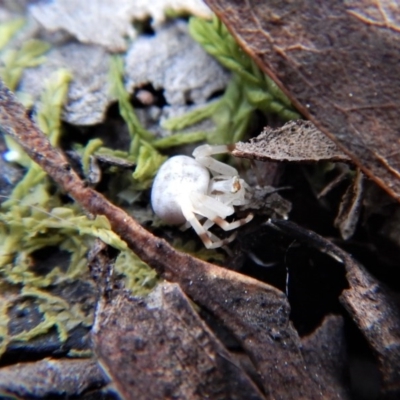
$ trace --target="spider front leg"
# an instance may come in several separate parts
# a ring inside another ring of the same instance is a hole
[[[225,246],[231,242],[235,239],[236,235],[235,233],[223,240],[219,239],[216,235],[212,234],[206,230],[197,218],[195,212],[193,205],[190,199],[186,198],[181,200],[181,205],[182,213],[188,222],[192,227],[200,238],[207,249],[213,249]]]
[[[211,146],[206,144],[198,147],[194,150],[192,154],[195,158],[198,163],[207,168],[215,175],[215,173],[222,175],[233,176],[238,175],[238,171],[234,168],[211,157],[211,155],[229,153],[228,146],[224,145]]]

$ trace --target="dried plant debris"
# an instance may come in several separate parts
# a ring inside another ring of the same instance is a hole
[[[399,247],[400,247],[400,208],[396,208],[393,210],[395,211],[390,213],[390,218],[387,219],[384,224],[381,228],[379,234],[388,238]]]
[[[349,239],[354,233],[360,216],[363,196],[363,174],[358,168],[355,175],[355,176],[344,194],[340,204],[338,214],[334,222],[335,227],[339,228],[342,238],[345,240]]]
[[[188,13],[205,17],[211,17],[210,9],[200,0],[160,0],[149,2],[145,0],[126,0],[115,2],[111,0],[96,0],[84,3],[77,0],[58,0],[50,1],[40,0],[30,6],[30,13],[49,31],[64,30],[68,32],[82,43],[96,44],[104,47],[113,52],[121,52],[127,49],[127,37],[134,38],[137,33],[133,25],[133,20],[143,20],[151,17],[155,26],[163,22],[167,11],[178,13]]]
[[[85,287],[88,250],[93,247],[94,238],[99,238],[120,251],[113,265],[107,261],[127,291],[102,299],[98,309],[98,329],[95,333],[98,354],[115,382],[126,391],[127,371],[112,366],[124,364],[126,357],[125,346],[135,345],[134,375],[151,376],[153,386],[189,391],[199,386],[210,393],[204,382],[212,382],[220,388],[230,380],[241,382],[259,399],[260,393],[227,352],[198,318],[180,289],[168,284],[161,286],[148,297],[143,298],[158,281],[155,270],[163,278],[178,283],[187,295],[215,316],[235,337],[240,347],[251,359],[260,375],[259,383],[267,397],[309,399],[323,397],[348,398],[343,374],[344,362],[341,322],[331,316],[311,337],[301,339],[289,320],[290,310],[287,298],[278,290],[266,284],[202,261],[172,248],[168,243],[150,234],[137,221],[149,221],[147,210],[134,219],[108,201],[79,178],[65,157],[51,146],[58,146],[61,132],[60,114],[72,75],[62,70],[37,103],[36,115],[30,116],[2,85],[0,95],[0,128],[20,144],[7,139],[8,149],[18,155],[17,162],[27,169],[27,175],[10,195],[11,199],[3,204],[0,219],[0,278],[1,294],[0,349],[7,358],[20,351],[36,351],[45,345],[47,353],[86,355],[88,350],[87,334],[92,324],[93,286]],[[209,79],[202,81],[208,91],[199,90],[190,70],[184,69],[185,86],[180,86],[160,75],[147,82],[157,89],[167,89],[171,111],[194,102],[195,112],[164,123],[177,132],[192,122],[211,117],[217,125],[215,138],[203,131],[187,137],[230,142],[245,132],[255,110],[265,107],[266,116],[275,111],[282,118],[295,114],[287,98],[246,58],[220,23],[214,20],[190,25],[204,46],[212,54],[222,42],[224,63],[235,75],[222,97],[197,110],[213,93],[228,82],[228,78],[216,86]],[[120,114],[127,125],[125,151],[107,149],[98,137],[75,149],[82,159],[82,169],[87,177],[98,167],[90,160],[97,159],[113,163],[104,176],[117,165],[135,168],[134,173],[119,167],[119,172],[130,177],[127,198],[135,198],[150,185],[155,172],[164,159],[158,149],[186,142],[180,134],[160,139],[141,124],[132,107],[130,92],[124,87],[123,57],[112,57],[110,81],[91,84],[91,95],[109,85],[113,90],[111,96],[118,99]],[[379,283],[372,287],[359,284],[361,274],[351,281],[349,273],[351,299],[342,300],[378,355],[382,373],[387,375],[384,385],[385,392],[397,394],[395,363],[398,352],[397,339],[390,329],[399,329],[394,320],[394,307],[390,308],[383,322],[369,310],[374,299],[383,313],[389,296]],[[178,44],[190,54],[186,29],[183,21],[158,27],[154,36],[138,39],[152,43],[165,34],[171,44],[174,67],[158,62],[159,68],[171,71],[179,63]],[[259,188],[251,206],[273,214],[273,218],[286,218],[292,206],[269,188]],[[182,371],[181,380],[171,374],[188,361],[186,344],[193,350],[200,338],[209,340],[194,357],[196,366],[211,354],[202,365],[209,367],[197,382],[186,378],[187,368]],[[157,94],[151,89],[147,92],[141,80],[128,88],[142,90],[136,96],[156,121],[165,112],[153,99]],[[49,242],[67,256],[48,265],[36,262],[37,251],[49,251],[45,244]],[[48,46],[39,43],[28,62],[47,65],[56,50],[60,51],[71,44],[48,51]],[[145,364],[161,354],[166,357],[165,369],[161,378],[154,377],[155,370]],[[143,339],[130,343],[120,334],[121,327]],[[317,241],[328,253],[341,260],[346,258],[334,248]],[[298,144],[287,139],[288,148],[279,150],[286,158]],[[330,142],[325,144],[329,160],[338,158]],[[370,315],[383,327],[381,331],[368,325]],[[66,198],[65,193],[81,204],[88,214],[83,217],[81,208]],[[11,80],[15,89],[24,65]],[[386,339],[393,344],[390,355],[384,347]],[[148,339],[149,326],[154,328],[156,339]],[[83,48],[95,48],[107,55],[100,47],[74,43]],[[313,150],[313,158],[324,159],[319,151]],[[74,297],[74,289],[89,296]],[[41,134],[33,119],[48,136],[48,140]],[[303,131],[307,122],[294,122]],[[369,299],[358,300],[363,292],[367,292]],[[196,329],[188,331],[189,317]],[[107,67],[101,70],[104,77],[110,68],[107,60]],[[229,379],[221,377],[222,371],[228,371]],[[20,320],[15,317],[22,312],[27,316]],[[141,323],[131,321],[134,313]],[[102,178],[97,169],[95,182]],[[175,296],[171,304],[168,297],[172,292]],[[122,321],[119,328],[109,324]],[[259,94],[268,88],[268,97]],[[54,181],[62,186],[61,190],[55,188]],[[167,36],[167,31],[175,31],[174,36]],[[119,313],[120,308],[128,310],[127,314]],[[301,131],[301,145],[306,141]],[[27,153],[39,166],[29,160]],[[233,395],[242,393],[240,387]],[[160,344],[159,337],[167,338]],[[324,143],[322,138],[313,140]]]
[[[251,196],[249,203],[245,205],[240,207],[241,210],[255,210],[258,216],[263,215],[269,215],[267,217],[288,219],[289,214],[292,208],[292,204],[278,193],[276,188],[269,186],[259,187],[261,186],[252,187]]]
[[[95,391],[107,384],[107,380],[96,361],[91,359],[45,359],[40,361],[21,363],[4,367],[0,369],[0,398],[10,398],[8,396],[26,399],[59,398],[82,397],[86,392]]]
[[[340,316],[328,315],[322,322],[321,326],[316,329],[311,335],[302,338],[302,353],[311,375],[316,383],[320,386],[324,388],[324,398],[331,399],[338,398],[351,399],[348,387],[348,365],[347,352],[344,328],[344,319]]]
[[[26,69],[23,74],[19,89],[23,92],[29,93],[36,100],[43,89],[43,84],[51,73],[61,68],[67,69],[71,72],[73,79],[69,88],[67,101],[64,107],[62,117],[64,121],[77,125],[92,125],[103,121],[106,110],[111,101],[116,99],[110,93],[109,75],[110,63],[109,55],[100,47],[96,46],[85,45],[77,43],[71,43],[52,48],[46,55],[46,61],[38,67]]]
[[[270,221],[270,225],[278,228],[282,231],[310,245],[331,256],[346,267],[349,289],[344,290],[340,298],[342,303],[365,337],[375,354],[380,370],[382,385],[381,389],[384,396],[394,399],[400,397],[400,371],[398,367],[400,363],[400,308],[396,294],[375,278],[360,264],[347,253],[328,240],[313,232],[305,229],[289,221],[278,220]]]
[[[229,74],[190,37],[188,33],[187,24],[182,21],[175,22],[159,29],[156,35],[149,37],[143,36],[134,41],[127,53],[125,60],[125,70],[128,91],[131,92],[136,87],[149,83],[156,89],[164,89],[164,96],[169,105],[184,105],[188,103],[204,103],[213,94],[225,88],[229,79]]]
[[[100,363],[111,379],[114,386],[124,399],[150,398],[155,399],[173,398],[202,399],[206,398],[253,399],[264,399],[263,395],[242,369],[233,359],[195,312],[189,300],[177,285],[165,283],[160,285],[144,299],[135,299],[124,293],[115,294],[111,300],[104,300],[99,303],[93,333],[94,349]]]
[[[269,127],[264,128],[263,132],[255,138],[253,138],[247,143],[240,142],[235,144],[235,149],[231,152],[234,156],[259,160],[264,161],[272,160],[279,161],[302,161],[306,162],[327,161],[348,161],[351,159],[338,148],[334,142],[321,132],[309,121],[298,120],[286,123],[283,127],[274,129]]]
[[[334,166],[337,171],[337,175],[331,180],[325,183],[325,181],[317,185],[322,187],[316,190],[316,195],[318,199],[322,198],[325,196],[346,179],[351,175],[350,164],[338,163]]]
[[[298,120],[286,123],[283,127],[274,129],[269,127],[264,128],[263,132],[255,138],[251,138],[247,143],[239,142],[235,144],[231,154],[235,156],[255,160],[266,161],[316,162],[320,161],[351,162],[350,158],[338,148],[334,142],[321,132],[310,121]],[[359,169],[344,195],[340,205],[338,214],[335,221],[335,225],[340,231],[342,238],[347,240],[354,234],[361,210],[362,200],[363,175]],[[326,193],[347,176],[351,174],[349,168],[341,163],[343,172],[319,193],[318,198]]]
[[[400,397],[400,306],[397,294],[393,292],[371,275],[360,265],[348,256],[345,262],[347,272],[347,276],[350,287],[342,293],[340,300],[367,340],[374,352],[378,362],[381,379],[381,386],[382,394],[388,398],[393,399]]]
[[[94,336],[95,349],[101,363],[124,398],[137,398],[143,396],[143,390],[148,390],[148,381],[152,379],[154,390],[150,397],[163,398],[166,388],[174,390],[174,394],[192,398],[204,397],[202,382],[208,381],[206,389],[210,398],[214,398],[213,394],[222,374],[229,377],[222,384],[229,384],[230,390],[234,389],[237,398],[253,398],[257,393],[247,380],[246,376],[198,318],[177,285],[162,284],[145,299],[135,299],[124,293],[111,294],[111,300],[104,299],[98,306]],[[247,344],[246,349],[261,376],[261,383],[268,394],[277,398],[292,397],[309,399],[322,394],[327,398],[331,395],[339,399],[347,399],[344,377],[345,354],[341,336],[340,318],[332,323],[324,324],[318,337],[309,340],[303,347],[287,319],[284,296],[277,302],[273,288],[269,295],[253,292],[249,286],[240,290],[247,296],[242,299],[230,291],[215,295],[211,301],[224,302],[227,309],[225,322],[239,340]],[[201,336],[201,348],[207,348],[208,360],[216,360],[213,369],[205,364],[203,352],[197,348]],[[232,376],[231,366],[227,371],[222,360],[229,360],[229,365],[233,364],[236,377]],[[221,360],[212,355],[212,344],[203,342],[207,338],[216,348]],[[216,285],[220,290],[230,286],[229,279]],[[298,373],[311,386],[307,388],[298,381]],[[302,368],[320,372],[317,374],[303,375]],[[303,364],[299,349],[313,365]],[[180,371],[184,365],[185,374],[171,376],[171,371]],[[196,365],[197,376],[192,377],[190,365]],[[232,388],[232,382],[240,382],[241,390]],[[232,393],[221,398],[236,398]],[[201,370],[197,369],[199,364],[205,366]],[[281,381],[280,389],[275,379]],[[289,386],[281,386],[287,380]],[[134,358],[126,356],[130,354],[135,354]],[[190,352],[185,351],[189,346]]]

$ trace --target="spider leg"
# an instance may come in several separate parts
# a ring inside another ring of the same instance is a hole
[[[249,213],[246,217],[230,223],[220,217],[215,217],[217,218],[212,221],[226,231],[232,230],[237,228],[245,224],[246,224],[252,220],[254,216],[253,213]]]
[[[190,193],[190,200],[193,206],[194,212],[206,217],[209,220],[218,225],[226,231],[232,230],[237,228],[249,222],[253,219],[254,215],[250,213],[244,218],[230,223],[225,220],[226,216],[232,215],[234,211],[233,207],[229,205],[224,204],[217,200],[209,196],[199,193]],[[212,225],[207,220],[203,227],[208,230]]]
[[[194,212],[192,204],[189,198],[181,201],[182,212],[186,219],[193,228],[197,234],[200,238],[207,249],[213,249],[221,247],[226,245],[233,241],[235,237],[235,233],[226,239],[219,239],[216,235],[212,234],[205,229],[197,218]]]
[[[203,219],[205,219],[205,221],[203,225],[204,229],[208,230],[210,227],[214,225],[214,223],[206,218],[202,216],[199,217],[201,218],[196,218],[200,221],[198,222],[202,222]],[[191,226],[191,224],[187,221],[179,227],[179,230],[183,232],[190,228]],[[206,223],[212,223],[210,224],[206,225],[208,224]]]
[[[192,192],[189,196],[192,205],[195,212],[213,221],[215,217],[220,216],[221,218],[225,218],[228,216],[233,214],[235,210],[232,205],[225,204],[211,196],[201,193],[196,192]]]
[[[219,154],[229,153],[229,149],[227,145],[210,145],[207,144],[199,146],[198,147],[194,149],[193,154],[192,152],[193,157],[204,157],[212,155]]]
[[[211,157],[197,157],[196,160],[198,163],[207,168],[213,173],[232,176],[238,175],[238,171],[234,168],[230,166]]]
[[[205,223],[203,224],[203,228],[208,231],[211,227],[215,224],[219,225],[222,228],[227,231],[235,229],[249,222],[253,219],[254,215],[250,212],[245,218],[229,223],[222,219],[218,219],[221,217],[215,217],[214,220],[206,219]]]
[[[213,172],[224,175],[232,176],[239,175],[236,169],[209,156],[216,154],[221,154],[229,152],[227,145],[212,146],[208,145],[203,145],[196,148],[192,153],[198,163],[207,168]]]
[[[228,253],[230,252],[229,247],[225,246],[235,240],[237,235],[237,232],[232,233],[229,237],[223,240],[219,239],[220,238],[210,231],[208,232],[207,232],[209,236],[214,242],[218,241],[222,242],[226,242],[220,246]]]
[[[210,229],[214,224],[215,223],[211,220],[210,219],[206,219],[206,220],[203,225],[203,228],[206,230]]]

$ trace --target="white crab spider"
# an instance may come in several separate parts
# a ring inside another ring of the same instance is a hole
[[[228,222],[224,219],[235,212],[234,206],[244,205],[249,201],[246,197],[249,188],[245,181],[239,178],[237,169],[216,160],[209,156],[228,152],[228,147],[224,145],[218,146],[203,145],[196,148],[193,153],[194,159],[190,157],[181,155],[172,157],[163,164],[157,174],[153,184],[151,195],[151,204],[156,215],[169,224],[176,225],[184,224],[184,227],[192,226],[208,249],[218,248],[227,244],[234,240],[235,234],[222,240],[209,231],[210,227],[216,224],[226,231],[235,229],[253,219],[253,214],[233,222]],[[203,225],[200,221],[206,219]]]

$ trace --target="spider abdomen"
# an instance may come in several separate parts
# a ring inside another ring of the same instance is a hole
[[[163,164],[158,172],[153,184],[151,195],[151,204],[156,215],[169,224],[176,225],[185,223],[186,220],[181,211],[181,205],[182,199],[186,198],[193,192],[205,194],[207,193],[210,180],[210,175],[208,170],[191,157],[180,155],[169,159]]]

